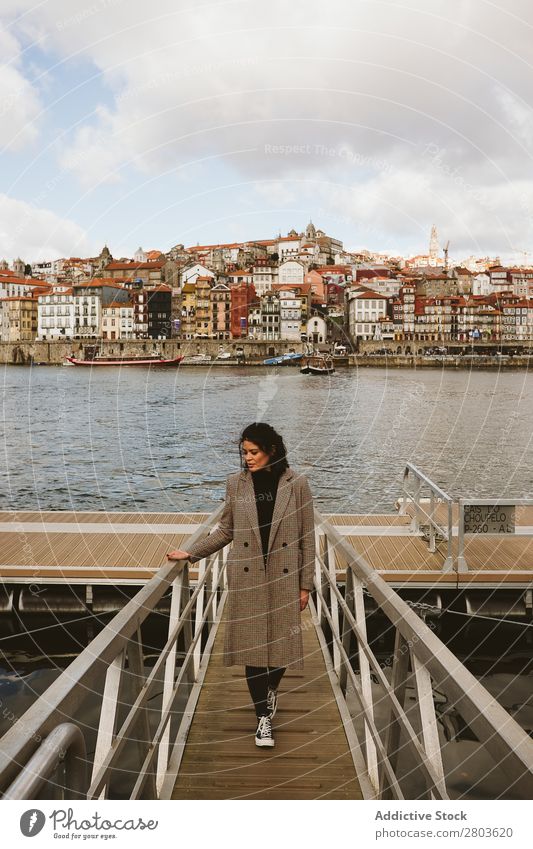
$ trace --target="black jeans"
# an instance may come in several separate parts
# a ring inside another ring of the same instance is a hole
[[[269,688],[273,689],[277,689],[285,671],[286,667],[258,667],[245,665],[245,671],[248,687],[254,703],[257,717],[268,714],[266,701]]]

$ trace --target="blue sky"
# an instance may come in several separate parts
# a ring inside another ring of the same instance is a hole
[[[50,256],[93,254],[106,242],[115,256],[132,255],[137,247],[167,249],[172,245],[265,238],[314,222],[353,249],[364,248],[410,254],[425,251],[433,222],[457,259],[473,254],[510,257],[533,246],[533,121],[530,53],[533,13],[525,0],[498,3],[474,0],[453,4],[432,0],[340,0],[285,3],[272,0],[267,11],[259,0],[217,0],[207,3],[127,0],[47,0],[37,5],[26,0],[3,0],[0,41],[4,64],[0,71],[0,257],[30,261]]]

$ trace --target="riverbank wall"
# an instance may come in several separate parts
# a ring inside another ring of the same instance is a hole
[[[166,358],[181,356],[190,357],[199,354],[209,355],[212,359],[202,363],[193,363],[198,367],[242,365],[263,367],[263,360],[268,357],[276,356],[292,351],[303,352],[303,344],[286,341],[263,342],[248,340],[230,340],[223,342],[216,340],[171,340],[150,340],[104,341],[98,346],[103,355],[130,358],[157,353]],[[470,348],[464,353],[458,349],[449,351],[447,355],[433,356],[402,351],[378,356],[373,349],[364,349],[358,353],[334,358],[335,367],[375,367],[393,369],[407,368],[418,369],[426,368],[508,370],[526,369],[533,364],[533,351],[519,355],[505,352],[513,349],[504,346],[490,353]],[[62,365],[68,356],[74,355],[79,358],[89,358],[94,348],[94,341],[78,341],[72,342],[48,342],[0,343],[0,364],[17,365]],[[221,349],[231,354],[232,359],[215,360]],[[245,358],[237,360],[237,354],[242,350]],[[322,346],[326,351],[329,346]]]

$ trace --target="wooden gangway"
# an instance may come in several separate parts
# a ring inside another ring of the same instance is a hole
[[[186,748],[172,795],[172,799],[362,799],[362,795],[346,730],[332,687],[310,612],[306,610],[302,617],[302,632],[305,661],[303,671],[286,672],[281,683],[277,711],[273,721],[275,748],[269,749],[255,747],[254,739],[256,720],[242,667],[224,667],[221,662],[225,623],[223,618],[213,647],[213,651],[187,740]]]

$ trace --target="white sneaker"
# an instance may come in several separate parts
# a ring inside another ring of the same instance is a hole
[[[271,720],[274,716],[277,709],[277,690],[269,688],[268,690],[266,703],[268,712]]]
[[[262,747],[273,747],[275,744],[272,733],[272,729],[270,717],[266,715],[259,717],[255,740],[256,745]]]

